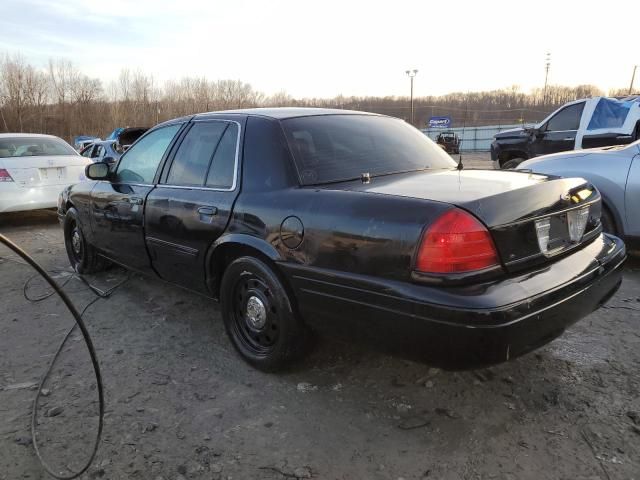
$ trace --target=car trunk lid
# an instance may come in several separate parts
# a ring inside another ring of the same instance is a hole
[[[31,156],[24,156],[0,158],[0,169],[6,170],[18,187],[27,188],[54,185],[67,185],[84,179],[84,169],[88,162],[86,159],[78,155],[58,155],[52,156],[35,155]]]
[[[448,203],[469,211],[482,221],[489,229],[505,268],[515,271],[535,263],[544,263],[556,256],[578,247],[594,238],[600,231],[600,196],[596,189],[582,178],[560,178],[526,172],[478,170],[434,170],[376,177],[368,183],[359,182],[346,182],[328,187],[379,194],[411,197]]]

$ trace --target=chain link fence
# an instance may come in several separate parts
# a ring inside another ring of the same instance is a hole
[[[513,124],[509,125],[495,125],[471,127],[463,127],[443,129],[444,128],[426,128],[421,131],[435,142],[438,135],[443,132],[453,132],[457,134],[460,140],[460,151],[473,152],[488,152],[494,135],[503,131],[518,128],[522,128],[523,124]]]

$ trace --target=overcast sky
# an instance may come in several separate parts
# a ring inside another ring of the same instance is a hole
[[[628,86],[634,64],[640,64],[637,12],[638,1],[486,1],[324,0],[320,1],[288,0],[187,0],[168,2],[157,0],[3,0],[0,21],[0,51],[21,52],[30,62],[43,66],[51,56],[71,59],[83,72],[107,82],[117,76],[121,68],[141,69],[161,81],[186,76],[205,76],[211,79],[240,79],[269,94],[283,89],[297,97],[348,95],[407,95],[409,82],[404,72],[409,68],[419,69],[415,85],[416,96],[499,88],[517,84],[526,90],[544,83],[545,52],[552,52],[550,83],[573,85],[591,83],[605,89]]]

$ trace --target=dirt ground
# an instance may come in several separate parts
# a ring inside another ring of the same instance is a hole
[[[125,479],[440,479],[640,479],[640,262],[636,257],[627,264],[623,286],[606,307],[590,315],[546,347],[506,364],[474,372],[446,372],[333,339],[320,338],[311,355],[292,372],[273,376],[253,370],[240,360],[227,341],[217,307],[207,299],[155,280],[134,275],[108,299],[99,299],[84,314],[100,360],[106,392],[106,412],[103,436],[95,462],[82,478]],[[23,284],[34,273],[4,247],[0,245],[0,480],[47,478],[35,456],[29,426],[34,387],[72,321],[55,297],[31,304],[23,298]],[[96,424],[96,391],[83,342],[73,335],[53,372],[38,415],[38,441],[43,457],[57,469],[78,468],[90,452]],[[61,231],[53,211],[0,215],[0,231],[27,250],[47,269],[68,269]],[[55,273],[80,309],[96,297],[79,281],[61,272]],[[116,268],[88,278],[103,290],[117,284],[129,274]],[[43,283],[35,280],[26,291],[31,297],[47,293]]]

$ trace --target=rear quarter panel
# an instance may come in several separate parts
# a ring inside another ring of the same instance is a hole
[[[423,229],[450,206],[444,203],[394,196],[310,188],[294,188],[268,193],[242,193],[236,203],[232,220],[228,229],[229,233],[244,233],[263,238],[277,250],[282,261],[282,267],[295,266],[308,267],[367,275],[374,275],[395,280],[409,280],[414,251]],[[304,228],[303,239],[298,248],[289,248],[283,243],[280,231],[283,221],[290,216],[298,217]]]

